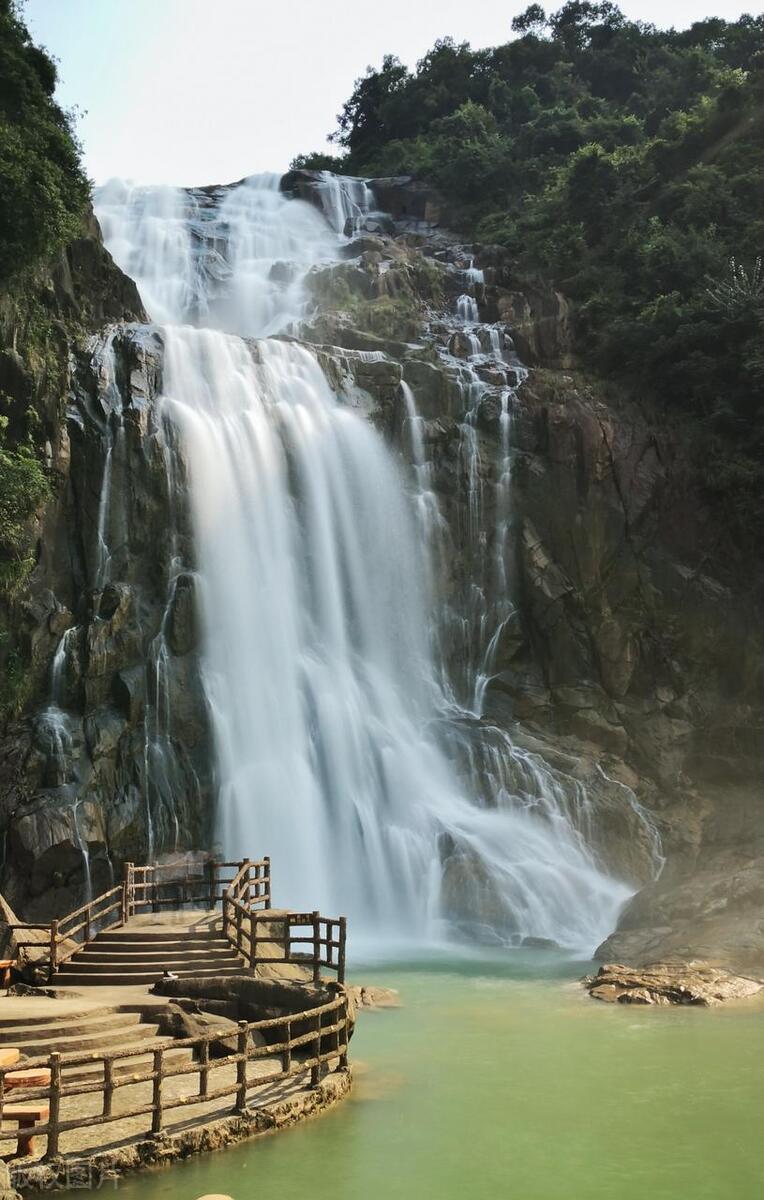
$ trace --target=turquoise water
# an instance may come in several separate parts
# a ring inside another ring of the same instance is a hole
[[[237,1200],[265,1197],[281,1200],[505,1200],[749,1200],[764,1194],[764,1007],[758,1004],[726,1009],[652,1009],[604,1005],[590,1000],[575,982],[586,964],[561,965],[538,956],[506,962],[430,963],[389,966],[359,973],[364,982],[398,987],[403,1008],[362,1013],[351,1049],[357,1077],[352,1097],[329,1114],[291,1130],[122,1183],[121,1200],[192,1200],[206,1193],[227,1193]]]

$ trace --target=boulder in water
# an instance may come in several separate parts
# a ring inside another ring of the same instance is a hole
[[[710,1007],[728,1000],[747,999],[764,990],[764,981],[734,974],[707,962],[656,962],[637,968],[611,963],[602,965],[595,976],[586,977],[582,982],[593,998],[612,1003],[655,1005],[677,1004]]]
[[[545,937],[533,936],[525,936],[520,943],[523,948],[558,950],[560,949],[559,943],[553,939]]]
[[[366,1009],[396,1008],[400,1006],[400,997],[397,989],[375,985],[369,986],[358,985],[349,987],[347,990],[357,1010]]]

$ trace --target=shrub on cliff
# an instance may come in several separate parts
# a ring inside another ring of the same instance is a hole
[[[68,117],[52,98],[57,77],[54,63],[43,50],[33,45],[13,0],[0,0],[0,282],[6,282],[22,269],[51,254],[78,232],[89,196],[89,184],[80,164],[80,152]]]
[[[27,446],[13,447],[6,444],[5,435],[6,421],[0,417],[0,595],[11,596],[24,581],[33,563],[32,552],[26,520],[49,492],[49,485],[45,472],[31,449]]]

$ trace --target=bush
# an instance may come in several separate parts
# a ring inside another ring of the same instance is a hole
[[[0,417],[0,595],[13,596],[23,584],[34,563],[26,522],[37,507],[49,495],[49,485],[45,472],[30,447],[11,448],[5,443],[5,420]]]

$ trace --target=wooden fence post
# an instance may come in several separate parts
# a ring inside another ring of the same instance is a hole
[[[349,1019],[347,994],[345,994],[342,1012],[343,1014],[343,1022],[342,1039],[343,1049],[339,1057],[339,1066],[343,1069],[347,1068],[348,1064],[348,1025]]]
[[[102,1116],[110,1116],[112,1112],[112,1108],[114,1088],[114,1064],[112,1058],[104,1058],[103,1062],[104,1070],[104,1074],[103,1087],[104,1091]]]
[[[59,1130],[60,1108],[61,1078],[60,1052],[55,1051],[50,1053],[49,1062],[50,1075],[49,1110],[49,1131],[47,1139],[46,1157],[50,1159],[58,1156],[59,1146]]]
[[[291,1070],[291,1039],[292,1033],[291,1024],[291,1020],[287,1018],[285,1029],[285,1045],[282,1054],[282,1073],[289,1074]]]
[[[321,1065],[319,1060],[321,1052],[321,1015],[319,1014],[315,1019],[317,1036],[314,1045],[314,1056],[316,1059],[315,1065],[311,1067],[311,1078],[310,1085],[313,1089],[318,1086],[320,1082],[320,1069]]]
[[[126,900],[125,907],[125,923],[132,915],[132,911],[134,903],[134,873],[133,869],[134,865],[132,862],[125,862],[123,872],[123,880],[125,891]]]
[[[347,917],[339,917],[339,943],[337,973],[338,982],[345,983],[346,951]]]
[[[258,923],[254,912],[250,910],[249,922],[250,928],[250,946],[249,950],[250,968],[254,975],[257,967],[257,958],[258,946],[257,935]]]
[[[320,980],[320,963],[321,951],[320,928],[320,915],[318,911],[312,912],[313,938],[313,982],[317,984]]]
[[[58,920],[54,919],[51,923],[50,930],[50,954],[49,981],[53,982],[57,968],[58,946]]]
[[[244,1112],[246,1108],[247,1078],[247,1050],[248,1028],[246,1020],[240,1020],[239,1025],[239,1030],[237,1042],[237,1052],[238,1056],[237,1067],[237,1089],[235,1110],[240,1113]]]
[[[210,883],[209,907],[211,911],[216,907],[217,895],[217,863],[212,859],[208,864]]]
[[[152,1103],[152,1116],[151,1133],[155,1136],[161,1132],[162,1122],[162,1090],[163,1068],[163,1051],[160,1049],[153,1052],[153,1080]]]
[[[266,902],[264,906],[267,910],[272,907],[271,898],[271,861],[269,856],[264,856],[264,866],[263,870],[264,884],[263,894]]]
[[[209,1057],[209,1040],[205,1039],[200,1046],[199,1079],[199,1097],[203,1099],[207,1097],[208,1091],[209,1069],[210,1058]]]

